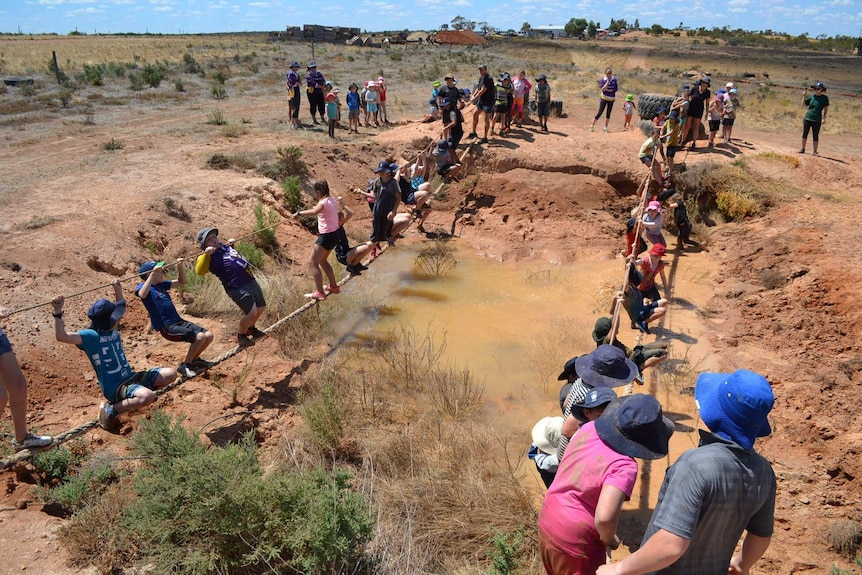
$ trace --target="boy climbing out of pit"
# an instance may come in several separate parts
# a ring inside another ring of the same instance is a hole
[[[74,345],[85,352],[95,372],[102,392],[107,401],[100,403],[99,424],[103,429],[110,430],[116,428],[118,413],[146,407],[156,399],[155,390],[165,387],[176,379],[177,371],[173,368],[159,367],[137,372],[133,371],[126,358],[118,328],[120,319],[126,311],[126,303],[123,296],[119,278],[113,282],[115,301],[100,299],[91,306],[87,313],[91,323],[90,328],[71,333],[66,330],[63,318],[64,296],[58,295],[52,301],[56,341]]]
[[[213,342],[213,333],[191,322],[182,319],[176,309],[168,291],[175,286],[180,287],[186,284],[186,273],[182,258],[177,258],[178,277],[175,281],[166,279],[163,268],[164,262],[148,261],[142,264],[139,270],[140,279],[145,280],[136,287],[135,293],[142,301],[150,316],[152,329],[159,332],[167,341],[178,342],[185,342],[190,344],[185,360],[179,365],[178,371],[184,378],[193,377],[199,372],[211,367],[210,363],[201,359],[200,355]]]
[[[266,303],[261,287],[248,270],[249,262],[233,246],[235,240],[231,239],[225,244],[219,241],[217,228],[205,227],[197,233],[197,242],[204,253],[198,256],[195,268],[196,275],[204,276],[210,271],[220,280],[228,296],[241,309],[244,314],[240,320],[235,338],[239,347],[248,347],[254,344],[257,339],[264,337],[266,333],[256,328],[256,323],[265,311]]]

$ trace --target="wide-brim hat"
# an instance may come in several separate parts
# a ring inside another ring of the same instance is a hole
[[[586,422],[589,420],[584,411],[584,409],[588,408],[592,409],[611,402],[617,399],[617,395],[612,389],[604,387],[597,387],[588,390],[585,396],[582,400],[578,401],[571,406],[571,415],[581,422]]]
[[[603,342],[610,332],[612,325],[612,320],[608,317],[601,317],[596,320],[592,334],[592,338],[597,344]]]
[[[378,166],[372,171],[375,173],[387,173],[392,174],[391,166],[390,162],[384,161],[379,162]]]
[[[577,358],[575,365],[579,377],[587,384],[593,387],[616,387],[630,384],[639,372],[635,363],[628,359],[622,350],[612,345],[602,344],[591,353]]]
[[[105,299],[99,299],[88,310],[87,315],[91,322],[91,329],[102,331],[108,330],[119,321],[126,311],[126,304],[125,299],[115,303]]]
[[[772,431],[767,417],[774,404],[774,396],[771,386],[763,376],[748,370],[739,370],[731,374],[704,372],[698,376],[695,387],[695,398],[701,418],[710,431],[726,439],[734,442],[744,449],[751,450],[757,438],[768,436]]]
[[[310,61],[307,66],[308,69],[315,68],[317,67],[317,65],[315,61]]]
[[[564,364],[563,370],[558,377],[558,381],[567,380],[571,376],[576,378],[578,376],[577,369],[575,364],[578,356],[573,357]]]
[[[653,460],[666,456],[668,452],[668,442],[674,430],[674,423],[663,415],[661,405],[653,396],[644,394],[635,394],[617,399],[611,402],[595,422],[595,429],[600,438],[617,453],[640,459]]]
[[[825,91],[826,91],[826,89],[825,85],[821,82],[816,82],[810,87],[813,89],[819,89]]]
[[[558,447],[562,436],[562,426],[564,421],[564,417],[545,417],[537,422],[531,431],[532,441],[538,448],[541,451],[548,454],[552,454],[556,453]]]
[[[295,61],[291,63],[290,68],[296,68],[300,67],[300,63],[296,61]]]
[[[198,233],[196,238],[199,245],[201,249],[205,249],[204,243],[207,237],[212,233],[218,234],[218,228],[206,227],[201,229]]]
[[[536,79],[537,82],[543,80],[547,80],[547,78],[545,74],[540,74]]]

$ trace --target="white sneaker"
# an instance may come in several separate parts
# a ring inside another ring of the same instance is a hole
[[[46,447],[53,443],[53,438],[49,436],[42,436],[29,433],[25,437],[23,441],[19,442],[16,440],[12,441],[13,448],[16,452],[27,449]]]
[[[191,378],[196,376],[198,374],[186,363],[184,362],[178,365],[178,373],[185,378]]]

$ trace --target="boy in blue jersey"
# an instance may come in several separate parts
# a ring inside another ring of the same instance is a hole
[[[126,303],[123,298],[120,280],[116,279],[113,283],[115,302],[101,298],[91,306],[87,314],[91,321],[90,328],[71,333],[66,330],[63,319],[64,296],[60,295],[52,300],[55,322],[55,336],[58,342],[75,345],[86,353],[96,374],[103,395],[108,401],[100,404],[99,423],[103,429],[110,430],[116,427],[119,413],[145,407],[156,399],[155,390],[165,387],[176,379],[177,373],[174,368],[154,368],[138,372],[133,371],[126,358],[118,329],[119,321],[126,309]]]
[[[158,331],[165,339],[175,342],[183,341],[191,344],[185,359],[178,367],[178,372],[184,377],[194,377],[196,373],[210,367],[209,363],[200,359],[200,354],[214,341],[212,332],[180,317],[168,292],[174,286],[180,287],[186,283],[186,272],[182,263],[184,259],[177,259],[178,276],[177,280],[166,280],[163,268],[165,262],[148,261],[141,265],[138,273],[143,281],[136,287],[135,293],[142,301],[150,316],[152,329]]]

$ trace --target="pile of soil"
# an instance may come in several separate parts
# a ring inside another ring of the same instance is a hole
[[[441,44],[464,45],[480,45],[486,43],[486,39],[472,30],[464,30],[462,31],[441,31],[436,33],[433,38],[436,43]]]

